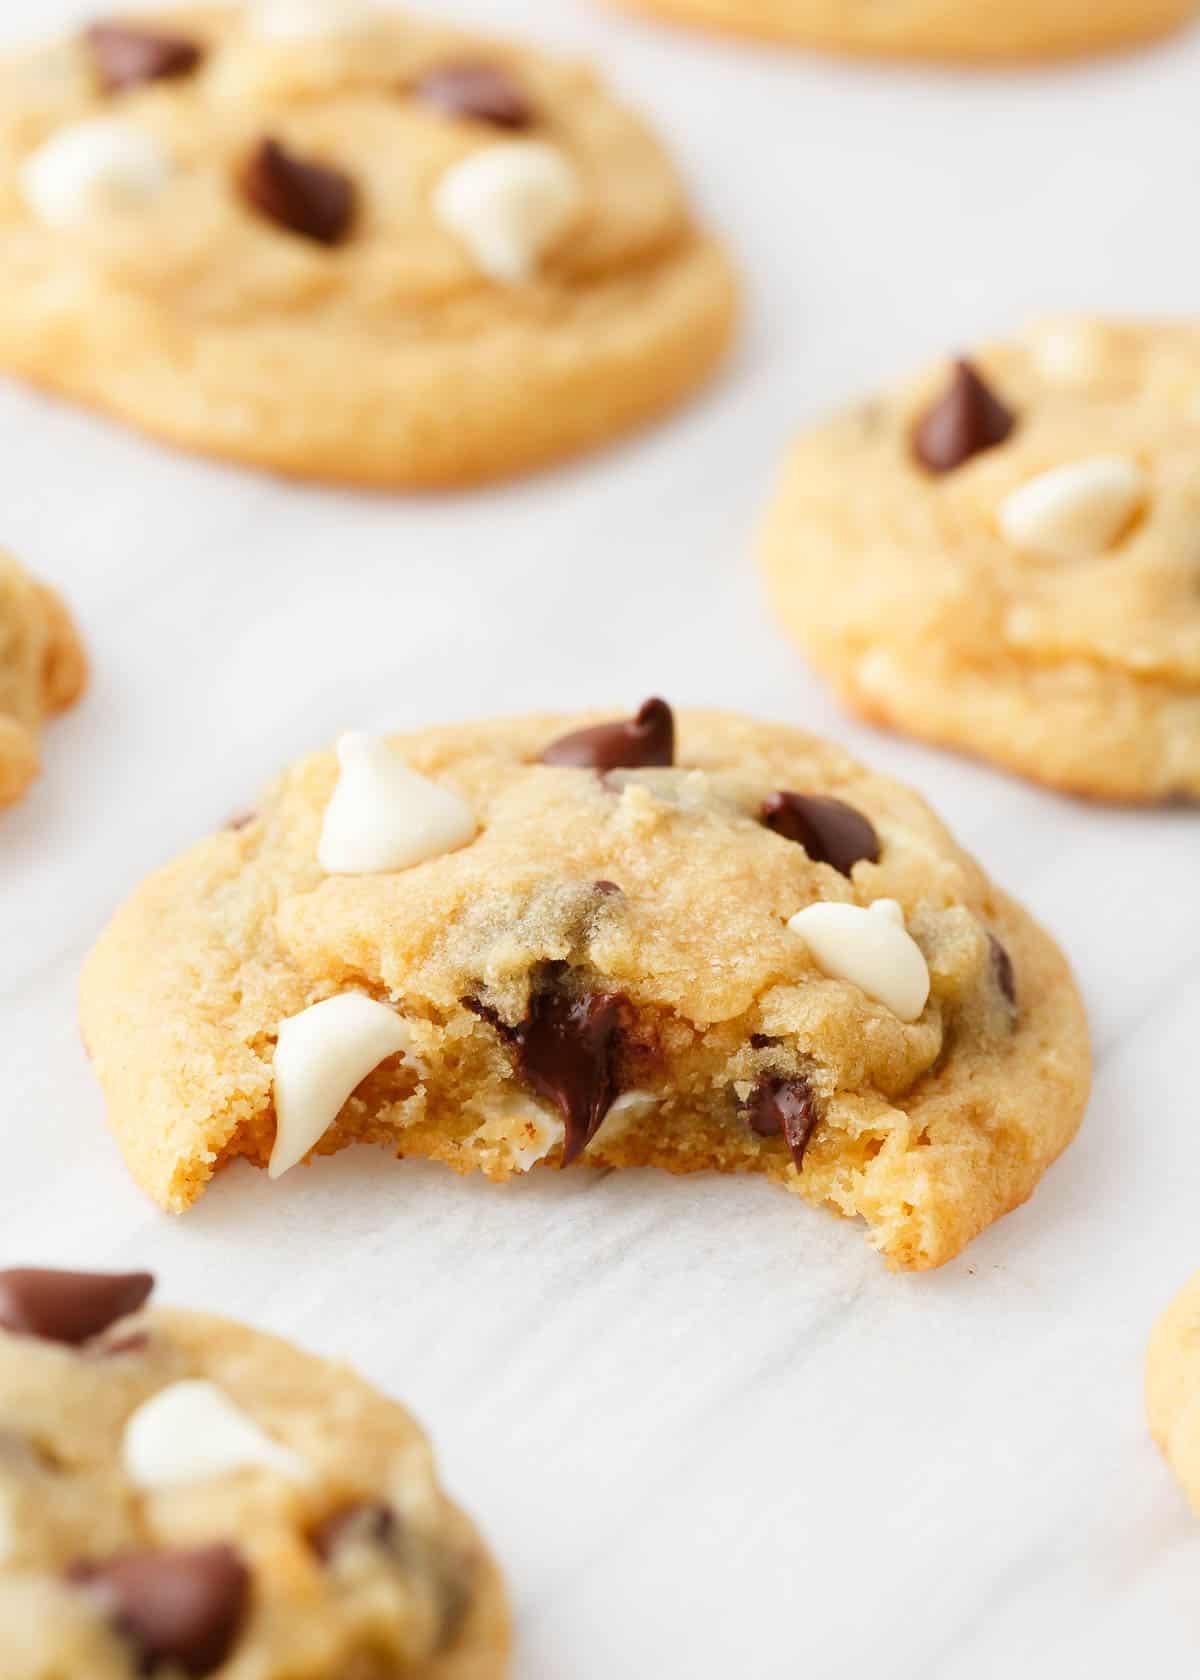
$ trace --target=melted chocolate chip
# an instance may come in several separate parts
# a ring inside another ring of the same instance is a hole
[[[988,936],[992,972],[996,985],[1010,1006],[1015,1009],[1017,1005],[1017,996],[1014,966],[1010,954],[997,938],[989,932]]]
[[[309,1536],[313,1548],[324,1562],[329,1562],[337,1551],[349,1543],[389,1547],[394,1544],[398,1530],[398,1521],[392,1508],[381,1502],[359,1501],[342,1506],[323,1519]]]
[[[764,802],[761,811],[761,821],[776,833],[801,845],[813,861],[827,863],[848,877],[858,861],[878,862],[880,852],[878,837],[871,823],[856,809],[834,798],[781,791],[771,794]]]
[[[620,768],[668,767],[674,763],[675,737],[674,718],[670,706],[662,699],[652,698],[644,703],[634,718],[595,726],[567,734],[554,742],[543,752],[541,762],[546,765],[592,769],[601,774]]]
[[[803,1077],[767,1077],[761,1079],[745,1105],[744,1112],[748,1125],[760,1137],[784,1136],[797,1168],[801,1168],[805,1152],[818,1119],[813,1090]]]
[[[477,121],[510,130],[525,129],[533,123],[534,113],[531,102],[509,74],[498,67],[481,63],[460,62],[439,67],[424,75],[414,88],[416,96],[454,117]]]
[[[188,75],[200,65],[205,54],[198,44],[186,38],[117,23],[101,22],[87,29],[85,38],[96,72],[105,91],[116,92],[146,83]]]
[[[588,994],[573,998],[553,984],[535,995],[527,1018],[516,1031],[516,1059],[519,1072],[535,1091],[558,1108],[566,1128],[562,1166],[570,1165],[586,1150],[618,1095],[617,1062],[626,999],[620,994]]]
[[[81,1345],[117,1321],[139,1310],[153,1290],[154,1280],[150,1273],[98,1274],[27,1268],[0,1272],[0,1329],[70,1345]]]
[[[135,1647],[143,1673],[155,1673],[160,1664],[198,1680],[220,1668],[231,1651],[243,1619],[249,1594],[249,1575],[234,1548],[218,1545],[195,1551],[130,1553],[103,1563],[78,1563],[67,1572],[70,1583],[93,1591],[114,1626]]]
[[[342,172],[300,159],[287,151],[278,141],[269,137],[261,141],[242,171],[242,189],[249,203],[271,221],[294,233],[330,247],[342,241],[349,231],[356,209],[356,191],[351,178]]]
[[[964,359],[955,363],[949,387],[918,423],[913,436],[913,449],[918,461],[932,473],[941,474],[954,470],[979,453],[1003,443],[1014,430],[1015,417],[984,382],[974,367]]]

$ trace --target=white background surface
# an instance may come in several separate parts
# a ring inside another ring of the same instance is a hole
[[[0,1122],[4,1129],[0,1260],[154,1266],[164,1298],[233,1313],[349,1360],[399,1393],[433,1426],[448,1479],[482,1521],[509,1569],[520,1621],[516,1680],[845,1680],[1127,1675],[1136,1663],[1182,1677],[1200,1662],[1200,1533],[1145,1434],[1140,1395],[1142,1351],[1153,1316],[1200,1261],[1194,1192],[1199,1159],[1200,815],[1092,810],[854,724],[839,714],[772,627],[749,558],[748,537],[787,432],[808,416],[935,353],[1054,309],[1183,310],[1197,302],[1195,95],[1200,39],[1071,71],[985,77],[850,67],[675,34],[565,0],[481,0],[448,8],[593,53],[661,123],[748,275],[747,330],[724,383],[686,416],[584,465],[484,495],[400,500],[305,490],[171,455],[88,418],[0,385],[3,539],[71,597],[90,641],[95,678],[85,704],[47,735],[47,771],[32,798],[0,821]],[[965,841],[1068,945],[1093,1010],[1099,1079],[1085,1131],[1033,1200],[935,1276],[890,1277],[853,1228],[756,1183],[549,1173],[508,1192],[360,1152],[270,1184],[236,1168],[181,1222],[167,1221],[134,1192],[109,1141],[74,1021],[75,973],[108,912],[148,869],[246,805],[279,764],[341,729],[593,702],[635,703],[650,693],[805,722],[924,788]],[[8,0],[4,18],[28,28],[79,8]]]

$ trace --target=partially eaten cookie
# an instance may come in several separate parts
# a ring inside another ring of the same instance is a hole
[[[13,557],[0,552],[0,807],[13,803],[25,793],[39,771],[38,740],[45,720],[74,703],[86,683],[86,658],[72,620],[60,597],[48,586],[28,575]]]
[[[815,1202],[862,1220],[893,1267],[934,1267],[1027,1196],[1080,1124],[1090,1080],[1085,1012],[1065,961],[1051,940],[963,854],[920,798],[798,730],[650,701],[630,718],[537,716],[382,738],[352,736],[284,773],[247,822],[210,837],[142,884],[100,939],[82,979],[82,1021],[117,1137],[133,1176],[166,1209],[186,1210],[222,1166],[242,1156],[276,1175],[361,1139],[501,1180],[541,1167],[657,1165],[670,1171],[755,1171]]]

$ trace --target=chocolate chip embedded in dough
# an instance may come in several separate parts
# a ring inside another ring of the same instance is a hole
[[[85,32],[85,40],[101,84],[106,92],[116,92],[159,80],[179,78],[194,71],[204,59],[204,50],[197,42],[182,36],[111,22],[99,22]]]
[[[880,844],[874,827],[857,809],[837,799],[779,790],[767,797],[761,809],[761,821],[774,832],[801,845],[813,861],[827,863],[849,878],[855,864],[861,861],[878,862],[880,855]]]
[[[516,1062],[521,1076],[542,1097],[558,1108],[566,1129],[562,1163],[564,1167],[575,1161],[589,1145],[618,1095],[617,1061],[622,1035],[622,1021],[627,1002],[623,995],[593,993],[574,998],[554,984],[533,995],[529,1014],[516,1033]]]
[[[758,1136],[766,1138],[783,1135],[798,1169],[802,1166],[805,1152],[818,1119],[814,1094],[808,1081],[801,1076],[780,1077],[768,1076],[760,1080],[744,1106],[743,1112],[748,1125]]]
[[[142,1307],[153,1289],[154,1279],[151,1273],[103,1274],[31,1268],[0,1271],[0,1329],[75,1346],[84,1343]]]
[[[335,246],[347,236],[354,218],[357,194],[352,179],[342,172],[299,158],[269,136],[261,141],[242,170],[241,183],[246,200],[262,215],[284,229],[324,245]]]
[[[494,65],[466,61],[446,64],[427,72],[415,85],[414,92],[419,99],[437,107],[449,116],[481,122],[509,130],[527,129],[535,119],[531,101],[509,73]]]
[[[961,358],[955,363],[949,386],[918,422],[912,440],[914,454],[921,465],[934,474],[945,474],[964,464],[975,456],[1006,441],[1017,424],[1014,415],[991,390],[971,363]]]
[[[103,1562],[79,1562],[66,1573],[71,1584],[90,1591],[111,1623],[135,1648],[142,1673],[156,1674],[163,1666],[198,1680],[219,1670],[232,1650],[243,1620],[249,1595],[249,1575],[237,1552],[227,1544],[188,1551],[149,1551],[126,1554]]]
[[[601,774],[621,768],[669,767],[674,763],[675,728],[672,710],[664,700],[653,698],[646,701],[633,718],[594,726],[570,733],[556,740],[543,752],[541,762],[547,765],[591,769]]]

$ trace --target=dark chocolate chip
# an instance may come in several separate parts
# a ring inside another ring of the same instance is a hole
[[[948,388],[917,424],[913,437],[913,449],[918,461],[930,471],[939,474],[954,470],[979,453],[1003,443],[1013,431],[1016,422],[1013,414],[986,385],[976,370],[967,360],[956,361]]]
[[[599,880],[594,883],[595,892],[605,897],[622,895],[622,890],[618,884],[608,880]]]
[[[198,1680],[221,1667],[233,1647],[246,1610],[250,1577],[237,1552],[228,1545],[217,1545],[192,1551],[130,1553],[102,1563],[79,1562],[68,1571],[69,1582],[92,1591],[115,1627],[136,1649],[143,1673],[152,1674],[162,1665]]]
[[[1014,966],[1010,954],[997,938],[989,932],[988,934],[992,972],[996,985],[1010,1006],[1015,1009],[1017,1005],[1017,996]]]
[[[577,1159],[591,1142],[618,1094],[617,1063],[626,998],[620,994],[588,994],[573,998],[553,984],[534,995],[527,1018],[516,1031],[516,1059],[519,1072],[538,1094],[555,1105],[562,1115],[566,1130],[562,1164],[565,1168]]]
[[[776,833],[801,845],[813,861],[827,863],[848,877],[858,861],[878,862],[880,852],[878,837],[871,823],[856,809],[834,798],[781,791],[771,794],[764,802],[761,811],[761,821]]]
[[[472,120],[511,130],[524,129],[533,124],[534,112],[530,100],[506,71],[486,63],[460,62],[445,65],[428,72],[416,85],[414,91],[417,97],[437,107],[450,116]]]
[[[760,1080],[745,1105],[744,1114],[751,1129],[760,1137],[784,1136],[797,1168],[801,1168],[806,1149],[818,1119],[814,1094],[807,1080],[800,1076],[786,1077],[767,1076]]]
[[[356,206],[356,192],[352,179],[342,172],[296,157],[270,136],[262,140],[242,170],[242,189],[249,203],[270,220],[289,231],[319,243],[332,246],[344,240],[353,222]]]
[[[205,55],[202,47],[187,38],[118,23],[100,22],[86,30],[85,40],[104,91],[116,92],[146,83],[188,75],[200,65]]]
[[[398,1529],[397,1517],[391,1507],[381,1502],[360,1501],[341,1506],[321,1521],[309,1536],[313,1548],[324,1562],[329,1562],[336,1552],[349,1542],[385,1547],[394,1545]]]
[[[753,1049],[763,1049],[769,1047],[776,1041],[769,1036],[759,1033],[755,1033],[750,1036],[750,1044]]]
[[[674,719],[670,706],[662,699],[652,698],[644,703],[634,718],[595,726],[567,734],[551,744],[543,753],[541,762],[548,765],[592,769],[602,774],[620,768],[668,767],[674,763],[675,735]]]
[[[115,1322],[139,1310],[155,1286],[152,1274],[143,1272],[127,1274],[99,1274],[29,1268],[0,1271],[0,1329],[76,1346],[101,1333]]]

